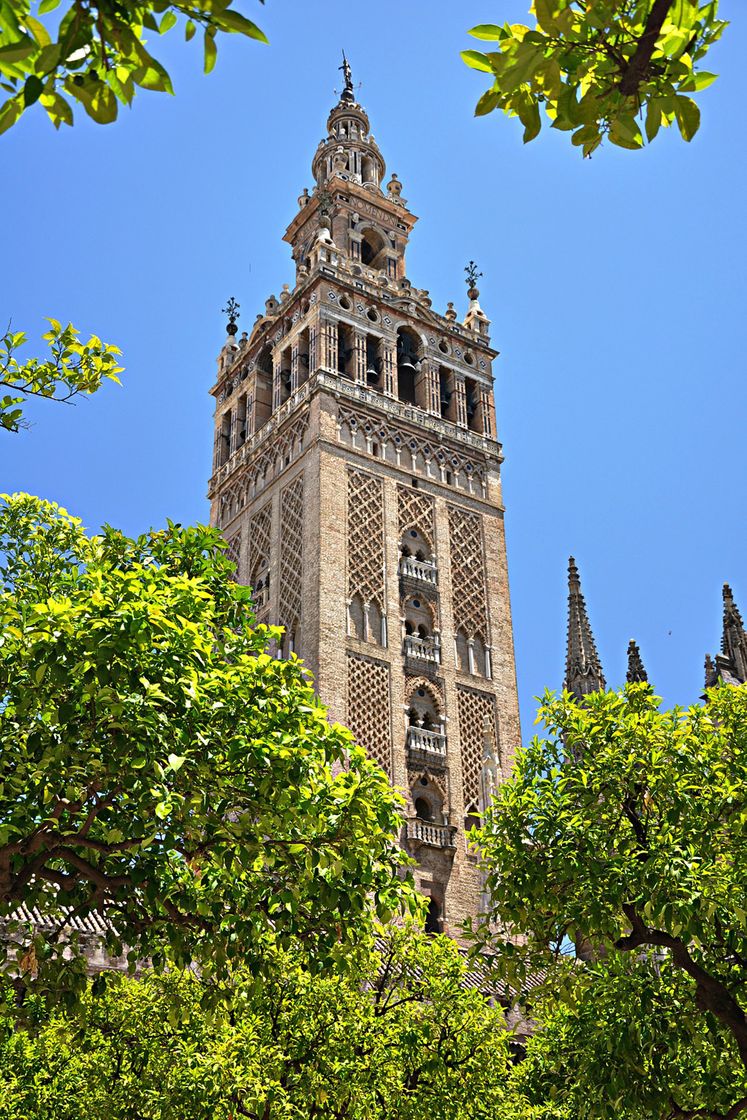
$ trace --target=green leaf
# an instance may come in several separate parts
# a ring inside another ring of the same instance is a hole
[[[28,107],[38,100],[44,88],[42,81],[35,75],[30,75],[26,80],[23,91],[23,98],[24,108]]]
[[[496,25],[486,24],[482,24],[476,26],[469,30],[468,34],[478,39],[491,41],[494,40],[500,40],[504,38],[506,34],[504,29]]]
[[[227,29],[232,32],[239,33],[245,36],[266,44],[269,42],[267,38],[257,25],[237,11],[231,9],[227,9],[214,17],[222,29]]]
[[[167,32],[177,24],[177,16],[173,9],[168,9],[162,18],[161,23],[158,29],[160,34],[163,34]]]
[[[481,71],[491,73],[493,69],[488,58],[483,54],[479,52],[471,50],[463,50],[461,53],[461,58],[470,68]]]
[[[185,38],[187,41],[191,40],[194,36],[196,32],[196,25],[194,21],[190,19],[191,20],[187,20],[185,27]]]
[[[500,97],[499,93],[492,89],[485,92],[479,99],[475,108],[475,116],[480,116],[485,115],[493,111],[499,103]]]
[[[60,0],[41,0],[39,7],[39,14],[45,14],[55,9],[59,6]]]
[[[680,95],[676,95],[674,103],[675,116],[683,139],[689,142],[697,132],[700,124],[700,110],[696,103],[690,98]]]
[[[209,28],[204,33],[204,70],[205,74],[211,73],[215,65],[217,57],[217,48],[214,37]]]

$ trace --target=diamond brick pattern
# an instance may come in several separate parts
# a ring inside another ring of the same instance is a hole
[[[348,654],[347,661],[347,724],[356,740],[382,767],[391,779],[392,773],[391,757],[392,751],[390,700],[390,669],[386,663]]]
[[[463,630],[467,638],[479,637],[486,645],[489,641],[487,615],[485,565],[481,519],[479,514],[449,504],[448,509],[452,584],[456,592],[453,603],[455,630]]]
[[[478,804],[480,793],[480,780],[483,761],[485,738],[490,735],[497,746],[498,741],[495,698],[492,694],[466,688],[458,687],[457,692],[464,798],[465,807]]]
[[[377,603],[383,614],[385,607],[385,570],[383,484],[381,479],[357,470],[348,470],[348,497],[347,514],[348,536],[348,599],[359,593],[364,603]]]

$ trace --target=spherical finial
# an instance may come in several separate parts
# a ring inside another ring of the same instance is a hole
[[[457,314],[452,301],[447,302],[447,309],[445,313],[445,318],[453,323],[457,318]]]
[[[392,173],[391,178],[387,185],[387,190],[390,195],[397,198],[400,197],[402,189],[402,185],[396,174]]]
[[[238,331],[237,321],[239,314],[240,305],[232,295],[227,302],[226,306],[220,311],[228,316],[227,333],[231,336],[235,336]]]

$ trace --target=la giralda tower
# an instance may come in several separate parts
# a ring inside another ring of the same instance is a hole
[[[407,276],[406,249],[415,221],[396,175],[389,177],[344,62],[345,87],[312,160],[313,190],[304,190],[285,236],[295,264],[295,284],[267,300],[250,331],[240,336],[230,302],[228,336],[217,363],[213,473],[209,487],[212,520],[226,537],[239,580],[252,586],[259,620],[286,628],[281,656],[302,656],[332,717],[347,726],[405,796],[401,841],[417,862],[416,881],[429,903],[429,928],[452,932],[479,907],[482,880],[464,831],[478,821],[497,784],[509,774],[520,737],[500,473],[502,458],[496,427],[489,322],[479,304],[475,270],[468,270],[468,310],[461,323],[451,302],[443,315]]]

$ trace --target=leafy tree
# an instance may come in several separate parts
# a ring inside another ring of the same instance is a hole
[[[64,930],[67,915],[98,915],[108,922],[107,950],[151,959],[157,968],[166,958],[182,966],[196,960],[204,975],[223,974],[231,961],[248,961],[260,969],[267,942],[300,942],[321,963],[343,956],[348,945],[364,934],[374,914],[386,920],[410,894],[396,841],[400,802],[381,770],[340,726],[328,723],[299,660],[271,657],[266,644],[281,632],[254,626],[249,589],[236,584],[218,531],[174,526],[132,540],[107,526],[98,537],[87,537],[78,521],[61,508],[27,495],[15,495],[0,507],[0,916],[15,917],[20,904],[43,911],[42,930],[11,923],[20,948],[20,968],[27,981],[72,990],[84,981],[81,949],[69,961],[55,925]],[[11,952],[5,968],[18,968]]]
[[[8,1007],[0,1034],[0,1109],[7,1120],[76,1119],[103,1120],[152,1120],[177,1116],[182,1120],[272,1120],[276,1118],[368,1120],[474,1120],[515,1115],[509,1099],[507,1034],[501,1011],[467,985],[463,957],[448,937],[429,938],[410,929],[390,929],[375,951],[360,951],[346,974],[322,975],[306,972],[292,952],[275,954],[270,974],[260,991],[243,973],[234,977],[225,1001],[207,1013],[202,1009],[205,981],[189,973],[149,974],[140,981],[112,976],[103,995],[86,994],[79,1017],[37,1006],[35,1031],[13,1031],[14,1009]]]
[[[56,128],[73,123],[73,103],[77,102],[93,120],[102,125],[116,120],[120,103],[130,105],[138,88],[174,93],[168,72],[146,46],[146,34],[163,35],[181,23],[188,41],[201,26],[203,34],[205,73],[216,65],[218,33],[236,33],[263,42],[268,42],[259,28],[232,6],[232,0],[186,0],[180,3],[156,0],[146,3],[121,3],[108,0],[79,0],[66,4],[58,22],[60,0],[41,0],[32,16],[30,0],[5,0],[0,5],[0,77],[4,89],[10,94],[0,109],[0,133],[9,129],[32,104],[40,103]],[[53,12],[52,25],[42,18]]]
[[[571,1008],[571,1030],[592,1040],[584,1075],[602,1077],[598,1056],[608,1047],[622,1086],[636,1076],[643,1096],[659,1078],[657,1110],[635,1115],[732,1115],[747,1107],[747,827],[747,689],[728,685],[710,691],[705,706],[661,712],[649,685],[630,685],[621,693],[596,693],[580,705],[567,692],[558,700],[548,693],[539,712],[551,734],[520,753],[513,778],[502,787],[479,838],[492,897],[492,916],[508,934],[522,934],[521,948],[493,937],[487,924],[481,925],[479,943],[492,942],[505,975],[519,987],[528,973],[547,974],[545,991]],[[567,963],[570,940],[592,964]]]
[[[0,428],[17,433],[25,424],[22,405],[32,396],[67,403],[80,394],[91,394],[98,390],[105,379],[119,383],[118,375],[124,368],[117,363],[121,351],[115,346],[103,343],[97,336],[92,336],[84,343],[79,342],[79,332],[70,324],[63,328],[57,320],[50,319],[51,328],[42,337],[48,343],[50,354],[46,360],[31,358],[22,363],[15,354],[28,341],[25,333],[8,330],[0,340],[0,389],[9,390],[0,400]]]
[[[676,122],[683,138],[689,142],[700,127],[700,109],[691,95],[709,86],[716,76],[699,67],[727,24],[717,17],[719,0],[534,0],[531,9],[535,25],[478,25],[469,34],[494,44],[488,54],[468,49],[461,54],[468,66],[492,75],[493,83],[477,102],[476,116],[500,109],[524,124],[524,142],[532,141],[541,131],[541,112],[543,108],[553,128],[572,132],[571,142],[588,157],[605,138],[622,148],[637,149],[645,143],[639,122],[645,113],[645,138],[651,142],[662,127]]]
[[[692,1120],[696,1117],[714,1120],[734,1120],[747,1106],[747,1081],[732,1036],[715,1018],[697,1009],[691,980],[664,955],[640,954],[603,958],[572,972],[560,1004],[550,990],[532,1004],[542,1026],[529,1042],[525,1059],[515,1070],[513,1089],[537,1109],[559,1101],[575,1120]]]

